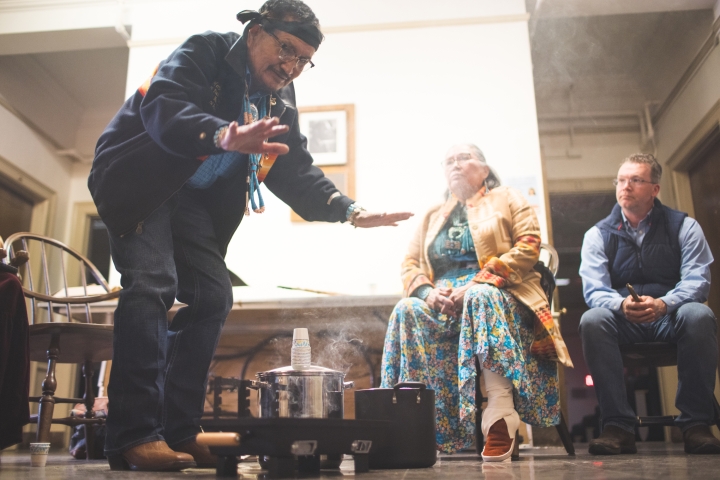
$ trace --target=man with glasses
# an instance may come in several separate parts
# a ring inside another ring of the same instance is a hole
[[[112,256],[124,285],[115,314],[113,363],[108,391],[109,401],[105,451],[112,469],[151,470],[179,470],[193,466],[216,467],[216,458],[195,442],[203,409],[208,370],[223,324],[233,303],[230,278],[224,260],[229,241],[246,213],[265,211],[261,183],[308,221],[346,222],[362,228],[394,224],[409,217],[410,213],[380,214],[366,212],[336,188],[313,163],[299,130],[292,81],[314,64],[311,59],[323,39],[314,12],[299,0],[268,0],[258,12],[240,11],[237,19],[248,24],[243,34],[208,32],[191,37],[161,63],[151,77],[130,97],[100,137],[88,185],[100,214],[109,230]],[[242,243],[272,264],[273,252],[265,238],[248,238]],[[179,310],[168,327],[167,312],[176,299],[188,305]]]
[[[590,442],[589,453],[604,455],[636,453],[635,438],[636,416],[628,403],[619,345],[652,342],[669,342],[677,345],[678,386],[676,406],[681,412],[675,423],[682,430],[686,452],[694,454],[720,454],[720,442],[711,433],[709,427],[715,420],[713,400],[718,354],[715,315],[705,304],[710,286],[710,268],[713,258],[699,224],[685,213],[666,207],[656,198],[660,190],[661,166],[651,154],[634,154],[623,160],[615,180],[617,203],[611,214],[586,232],[582,248],[580,272],[585,299],[590,309],[582,316],[579,329],[586,362],[592,375],[604,427],[600,437]]]

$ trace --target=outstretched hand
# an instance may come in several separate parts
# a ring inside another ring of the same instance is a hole
[[[288,153],[289,149],[287,145],[280,143],[267,143],[266,139],[285,133],[290,129],[287,125],[279,125],[279,118],[274,117],[267,119],[263,119],[248,125],[240,125],[234,120],[219,140],[219,146],[226,151],[236,151],[242,153],[265,153],[273,155],[282,155]]]
[[[397,226],[397,222],[406,220],[415,214],[409,212],[389,213],[377,213],[362,211],[354,218],[354,226],[362,228],[371,228],[381,226]]]

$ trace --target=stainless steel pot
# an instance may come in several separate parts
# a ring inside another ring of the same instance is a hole
[[[258,391],[259,416],[264,418],[268,417],[319,418],[344,418],[344,390],[353,387],[354,383],[344,381],[345,373],[317,366],[311,366],[301,369],[294,369],[289,366],[255,374],[258,380],[254,386]]]

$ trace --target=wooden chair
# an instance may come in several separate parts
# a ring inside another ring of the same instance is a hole
[[[671,343],[657,342],[642,343],[622,345],[620,347],[624,367],[658,367],[673,366],[677,365],[677,346]],[[675,416],[670,415],[668,416],[649,416],[643,417],[637,416],[638,426],[649,426],[653,425],[670,426],[674,426]],[[720,404],[713,394],[713,399],[715,414],[715,423],[720,429]]]
[[[556,250],[551,245],[545,244],[541,244],[541,254],[540,258],[544,268],[545,266],[542,282],[542,286],[550,303],[552,304],[555,285],[555,276],[559,267],[559,256]],[[482,396],[480,385],[480,376],[481,368],[477,355],[475,358],[476,371],[479,373],[476,377],[476,403],[478,412],[476,426],[476,450],[479,456],[482,452],[484,440],[481,430],[480,413],[480,406],[488,399]],[[556,427],[560,439],[568,455],[575,456],[575,451],[571,436],[564,416],[561,411],[560,418],[560,422]],[[542,267],[537,265],[536,270]],[[513,455],[513,459],[518,458]]]
[[[36,442],[49,442],[50,424],[55,423],[69,426],[84,425],[87,445],[87,459],[94,458],[94,430],[91,426],[104,424],[105,418],[96,418],[93,408],[95,400],[92,383],[94,363],[106,361],[112,359],[112,339],[113,335],[112,316],[119,291],[112,291],[100,272],[85,256],[60,242],[43,236],[29,233],[17,233],[7,238],[5,244],[9,262],[18,265],[24,293],[29,305],[30,360],[47,363],[47,374],[42,382],[42,397],[30,397],[30,401],[39,403],[38,414],[31,416],[31,423],[37,423]],[[57,380],[55,374],[57,363],[71,363],[82,364],[85,389],[83,398],[66,398],[56,397]],[[54,405],[60,403],[85,404],[86,414],[82,417],[53,418]],[[88,282],[89,278],[95,280],[92,284]],[[26,257],[26,263],[21,264]]]

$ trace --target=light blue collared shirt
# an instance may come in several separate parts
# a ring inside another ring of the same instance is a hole
[[[714,259],[700,226],[695,219],[686,216],[679,232],[679,242],[681,249],[681,281],[661,299],[667,306],[667,312],[671,313],[685,303],[693,302],[704,303],[707,299],[710,287],[710,265]],[[598,226],[593,226],[584,236],[581,254],[581,263],[579,272],[583,282],[583,293],[586,302],[590,308],[601,307],[617,312],[621,312],[621,305],[624,298],[612,287],[607,255],[604,251],[604,243]],[[627,232],[640,247],[650,225],[650,213],[638,224],[637,228],[633,228],[623,213],[623,221]]]

